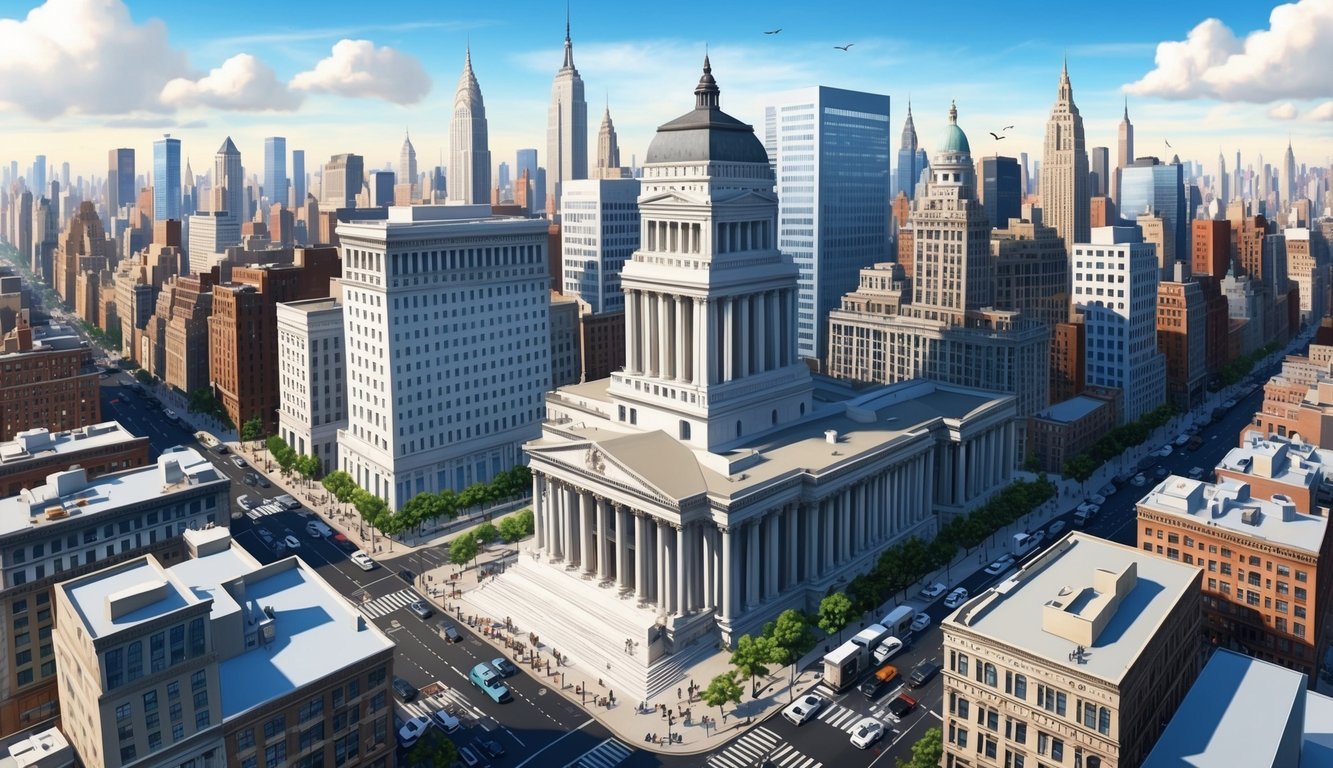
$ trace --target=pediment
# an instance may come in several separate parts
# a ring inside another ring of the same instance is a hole
[[[707,487],[697,460],[691,450],[660,430],[619,436],[601,441],[584,441],[555,446],[528,447],[529,453],[580,472],[604,478],[608,483],[622,486],[674,503],[707,492]]]

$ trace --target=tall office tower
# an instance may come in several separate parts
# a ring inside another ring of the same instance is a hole
[[[121,207],[134,204],[135,198],[135,151],[131,148],[110,149],[108,157],[107,200],[108,210],[113,219]]]
[[[800,273],[797,303],[798,355],[821,361],[827,357],[827,314],[840,304],[842,296],[856,287],[860,270],[886,258],[889,252],[890,158],[889,96],[817,86],[776,95],[766,107],[765,148],[777,182],[780,250],[794,261]]]
[[[371,207],[388,207],[394,203],[394,197],[395,175],[393,171],[381,170],[370,173]]]
[[[34,197],[39,197],[47,193],[47,159],[45,155],[40,154],[35,156],[33,167],[30,191],[33,193]]]
[[[314,455],[320,459],[323,473],[334,471],[340,467],[337,457],[337,430],[347,427],[347,412],[344,398],[347,379],[343,372],[344,362],[343,306],[339,297],[280,302],[276,304],[280,399],[278,434],[301,455]]]
[[[1020,173],[1021,193],[1024,198],[1031,193],[1029,171],[1029,158],[1027,152],[1023,152],[1019,154]]]
[[[460,77],[454,100],[450,137],[451,141],[451,159],[449,170],[449,201],[469,204],[489,204],[491,199],[491,160],[488,145],[488,131],[484,104],[480,88],[472,68],[469,45],[466,53],[464,69]]]
[[[215,164],[212,178],[213,204],[211,210],[215,212],[224,212],[231,218],[239,222],[244,220],[245,207],[244,202],[244,178],[241,154],[231,139],[227,137],[215,156]]]
[[[625,305],[620,280],[621,269],[640,246],[640,217],[637,202],[640,190],[639,179],[617,179],[571,180],[565,187],[566,214],[561,223],[562,293],[575,296],[588,304],[594,314],[624,311]]]
[[[1191,258],[1188,249],[1189,212],[1186,201],[1182,167],[1178,161],[1163,165],[1157,157],[1145,157],[1137,159],[1121,172],[1122,202],[1119,211],[1121,221],[1127,226],[1134,224],[1143,213],[1157,214],[1163,220],[1165,252],[1156,254],[1162,269],[1162,280],[1171,279],[1174,261]]]
[[[1230,180],[1226,168],[1225,156],[1219,151],[1213,182],[1214,197],[1218,202],[1218,217],[1225,216],[1225,207],[1230,201]]]
[[[1117,160],[1115,172],[1115,182],[1111,190],[1111,194],[1117,205],[1120,206],[1120,170],[1127,167],[1134,161],[1134,128],[1128,116],[1127,103],[1126,98],[1122,120],[1119,124],[1118,129]]]
[[[191,216],[187,222],[189,235],[189,271],[196,274],[208,271],[211,266],[221,260],[226,248],[240,243],[245,198],[241,154],[228,136],[216,154],[212,178],[211,201],[207,212]]]
[[[154,221],[181,220],[181,208],[182,194],[180,156],[181,147],[180,140],[167,135],[154,142],[153,171],[153,187]]]
[[[1293,204],[1295,200],[1297,191],[1296,172],[1296,167],[1292,145],[1290,139],[1283,159],[1282,176],[1279,187],[1281,198],[1278,202],[1278,211]]]
[[[60,180],[62,188],[68,188],[70,184],[71,175],[70,162],[62,162]]]
[[[320,209],[331,210],[356,207],[356,197],[360,192],[364,182],[364,161],[361,155],[347,153],[332,156],[328,164],[324,165],[321,187]]]
[[[1089,190],[1091,196],[1104,196],[1108,195],[1109,179],[1109,151],[1107,147],[1092,147],[1090,154],[1089,179]]]
[[[556,212],[561,211],[560,186],[562,182],[573,179],[584,179],[588,177],[587,150],[587,107],[584,95],[584,84],[573,62],[568,16],[567,17],[563,64],[556,74],[552,86],[552,96],[548,116],[546,168],[547,172],[547,194],[554,199]]]
[[[507,162],[502,161],[498,166],[497,173],[496,187],[500,195],[501,200],[512,199],[510,167]]]
[[[895,194],[900,192],[906,195],[909,200],[914,198],[922,167],[918,165],[920,149],[909,100],[906,119],[902,129],[899,149],[897,153],[897,164],[895,172]]]
[[[410,199],[415,202],[420,199],[418,177],[418,169],[416,151],[410,140],[410,134],[406,133],[400,153],[397,174],[398,183],[409,185],[410,189]]]
[[[307,192],[305,165],[305,150],[295,149],[292,152],[292,183],[293,193],[289,205],[295,208],[299,208],[304,205]]]
[[[286,158],[287,153],[285,137],[270,137],[264,139],[264,166],[263,195],[271,203],[284,203],[288,200],[287,189],[288,182]]]
[[[609,104],[605,110],[599,129],[598,137],[597,178],[619,178],[620,156],[617,135],[609,111]]]
[[[1166,394],[1165,360],[1157,348],[1157,303],[1160,272],[1155,247],[1144,242],[1137,227],[1104,227],[1091,232],[1090,242],[1076,244],[1071,255],[1073,263],[1073,303],[1075,312],[1082,314],[1086,331],[1086,382],[1088,386],[1115,388],[1121,390],[1121,402],[1117,414],[1121,423],[1133,422],[1164,403]],[[1107,285],[1117,284],[1116,295],[1109,297]]]
[[[1062,68],[1057,99],[1047,124],[1041,171],[1039,176],[1043,223],[1055,229],[1065,243],[1067,252],[1072,253],[1074,244],[1088,241],[1089,233],[1089,196],[1087,176],[1088,172],[1083,121],[1073,100],[1072,89],[1066,65]]]
[[[538,150],[534,148],[524,148],[517,151],[515,171],[515,178],[522,178],[525,171],[532,184],[531,195],[528,202],[530,212],[537,214],[545,213],[545,182],[539,178]]]
[[[490,217],[488,205],[391,206],[387,220],[338,223],[337,230],[343,263],[344,330],[350,375],[347,383],[348,425],[338,435],[338,461],[362,488],[384,499],[394,511],[422,491],[459,490],[475,482],[488,482],[500,472],[521,463],[523,443],[537,436],[543,413],[543,397],[550,386],[548,309],[547,222],[531,219]],[[452,319],[421,312],[420,306],[456,308],[458,317]],[[483,317],[491,323],[483,334],[461,319]],[[419,362],[422,368],[408,371],[407,359]],[[450,353],[435,351],[436,343]]]
[[[1021,217],[1022,208],[1021,181],[1018,163],[1014,158],[996,155],[981,159],[981,183],[978,190],[981,201],[991,228],[1002,229],[1008,227],[1009,219]]]
[[[1261,154],[1257,166],[1260,170],[1256,193],[1262,207],[1255,209],[1254,213],[1262,213],[1271,217],[1277,213],[1276,209],[1272,207],[1272,199],[1274,191],[1272,164],[1264,163]]]

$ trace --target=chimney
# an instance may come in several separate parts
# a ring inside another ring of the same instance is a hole
[[[839,435],[837,430],[826,430],[824,433],[825,440],[828,444],[835,445],[838,443]]]

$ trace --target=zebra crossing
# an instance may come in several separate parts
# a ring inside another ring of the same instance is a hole
[[[567,768],[613,768],[623,762],[632,754],[632,750],[625,744],[614,739],[607,739],[597,746],[564,767]]]
[[[849,733],[853,732],[855,726],[865,715],[833,702],[829,703],[816,714],[817,719],[829,725]]]
[[[258,520],[260,517],[274,514],[283,511],[282,507],[275,503],[266,503],[246,511],[245,513],[248,518],[252,520]]]
[[[483,716],[481,712],[469,702],[464,694],[460,690],[442,686],[442,690],[429,696],[423,696],[412,702],[399,702],[399,706],[410,717],[424,717],[428,718],[436,711],[443,709],[448,709],[457,716],[479,719]]]
[[[414,591],[406,588],[362,603],[357,606],[362,612],[370,618],[378,618],[406,606],[411,603],[423,599]]]
[[[752,730],[730,744],[723,751],[708,758],[707,764],[716,768],[752,768],[761,764],[767,758],[780,768],[822,768],[822,763],[804,754],[789,744],[780,742],[778,735],[766,727],[761,726]]]

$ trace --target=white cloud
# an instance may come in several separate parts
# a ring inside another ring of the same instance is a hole
[[[1275,106],[1268,110],[1268,117],[1272,119],[1285,121],[1295,119],[1299,114],[1296,105],[1290,102],[1286,102]]]
[[[1307,115],[1307,119],[1322,121],[1333,121],[1333,101],[1328,101],[1315,107]]]
[[[1125,88],[1130,93],[1176,99],[1205,98],[1262,103],[1278,98],[1318,98],[1333,95],[1333,80],[1327,75],[1333,68],[1333,47],[1327,43],[1333,36],[1333,3],[1328,0],[1301,0],[1272,9],[1269,28],[1253,32],[1241,40],[1217,18],[1206,19],[1189,32],[1186,40],[1159,43],[1155,58],[1156,68]]]
[[[272,69],[251,54],[234,55],[200,79],[176,78],[164,85],[161,94],[162,102],[170,106],[183,107],[200,106],[242,111],[293,110],[299,105],[302,98],[277,79]]]
[[[300,91],[322,92],[362,98],[378,98],[399,104],[410,104],[418,102],[430,91],[432,82],[416,58],[385,46],[377,48],[371,41],[343,39],[333,46],[331,55],[318,62],[312,70],[299,73],[291,80],[291,88]]]
[[[168,46],[166,26],[156,19],[137,25],[121,0],[47,0],[22,19],[0,19],[0,102],[44,121],[72,112],[88,114],[117,114],[135,110],[162,110],[158,95],[164,82],[187,72],[186,55]]]

